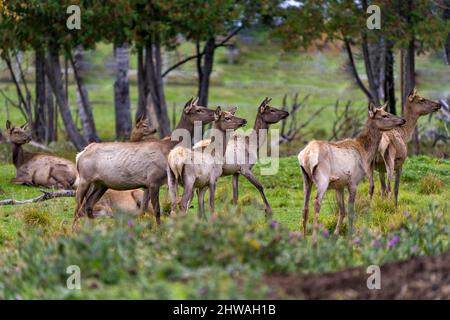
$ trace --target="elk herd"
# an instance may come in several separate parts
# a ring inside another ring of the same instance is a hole
[[[204,194],[208,188],[210,213],[215,211],[215,194],[218,178],[232,174],[233,204],[238,204],[238,179],[241,174],[258,190],[264,203],[267,218],[273,213],[265,194],[263,186],[251,171],[258,157],[258,149],[267,141],[267,132],[270,126],[288,117],[289,113],[271,106],[271,99],[265,98],[259,106],[251,135],[255,136],[256,148],[249,148],[249,136],[232,131],[246,125],[247,120],[236,116],[237,107],[226,111],[219,107],[214,110],[198,104],[198,99],[190,99],[185,105],[175,131],[183,138],[174,139],[174,135],[160,139],[154,136],[156,131],[145,118],[138,119],[131,135],[130,142],[114,142],[92,143],[77,155],[76,163],[50,154],[25,152],[23,145],[31,141],[26,126],[16,127],[6,121],[7,138],[12,145],[12,158],[17,172],[11,183],[52,188],[76,189],[75,196],[76,203],[72,228],[76,229],[78,218],[85,216],[92,217],[117,213],[139,214],[148,211],[150,206],[159,225],[161,213],[159,195],[161,186],[167,182],[171,203],[171,215],[179,210],[186,215],[196,190],[198,199],[198,212],[200,217],[205,217]],[[339,235],[347,210],[344,201],[344,189],[348,190],[349,233],[352,233],[355,197],[358,185],[366,175],[369,181],[369,195],[371,199],[374,191],[373,169],[379,171],[382,197],[391,198],[391,183],[395,171],[394,202],[397,206],[400,178],[403,164],[407,156],[407,144],[411,139],[419,117],[439,110],[440,104],[419,96],[414,88],[407,98],[402,118],[385,111],[386,105],[378,107],[369,102],[366,123],[358,137],[334,142],[312,140],[298,155],[300,170],[303,177],[304,195],[302,231],[306,234],[311,193],[313,184],[318,188],[314,203],[312,243],[316,244],[318,231],[318,217],[325,192],[329,189],[335,190],[339,213],[334,234]],[[195,129],[211,123],[210,138],[205,137],[192,146],[192,139]],[[184,188],[180,201],[177,195],[178,184]],[[384,180],[387,173],[387,186]]]

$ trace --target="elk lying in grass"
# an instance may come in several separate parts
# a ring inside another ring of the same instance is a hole
[[[257,153],[261,146],[266,142],[269,126],[278,122],[289,116],[288,112],[269,106],[271,99],[265,98],[258,109],[253,130],[251,134],[256,135],[256,150],[249,149],[249,142],[244,135],[235,135],[229,140],[225,158],[226,162],[223,167],[222,176],[233,175],[233,204],[237,206],[238,196],[238,179],[240,174],[244,175],[259,191],[265,205],[266,215],[272,215],[272,210],[265,195],[263,186],[256,178],[251,171],[257,159]],[[201,141],[194,146],[194,150],[198,148],[202,148],[208,145],[211,141],[209,138]],[[242,163],[237,159],[244,160]]]
[[[39,186],[51,188],[60,188],[69,189],[73,188],[74,183],[76,179],[76,169],[74,163],[68,160],[56,156],[40,153],[34,153],[23,151],[23,145],[31,141],[30,137],[26,130],[27,124],[20,127],[11,126],[11,121],[7,120],[6,125],[8,139],[13,146],[13,162],[16,168],[16,175],[12,180],[13,183],[34,186]]]
[[[441,107],[440,103],[429,100],[419,96],[415,88],[408,97],[404,106],[404,117],[406,121],[406,125],[400,128],[394,128],[393,130],[383,133],[379,147],[378,154],[375,160],[375,167],[379,172],[381,187],[381,193],[382,197],[387,196],[390,200],[391,190],[391,183],[394,171],[394,169],[396,174],[394,190],[394,202],[397,207],[400,178],[403,164],[407,156],[407,144],[411,139],[419,117],[438,111]],[[385,172],[387,172],[387,188],[385,181]],[[369,193],[373,196],[373,188]]]
[[[406,121],[401,118],[384,111],[385,105],[377,109],[373,104],[369,104],[368,111],[368,119],[362,132],[354,139],[346,139],[338,142],[318,141],[312,141],[299,153],[298,158],[304,181],[303,233],[305,237],[308,218],[310,196],[313,182],[317,187],[317,193],[314,204],[314,212],[312,242],[314,246],[317,240],[318,226],[318,217],[322,200],[327,189],[335,189],[337,202],[339,206],[339,216],[334,234],[338,235],[345,215],[344,192],[345,187],[349,192],[349,234],[352,234],[354,206],[357,186],[367,173],[371,184],[373,186],[372,171],[372,165],[382,136],[382,132],[403,125]]]
[[[159,192],[161,185],[166,182],[167,156],[172,149],[177,145],[178,141],[164,139],[156,141],[134,143],[126,142],[94,143],[87,146],[82,152],[77,155],[77,167],[79,175],[79,182],[76,194],[76,206],[74,214],[73,229],[75,228],[77,220],[86,213],[88,217],[93,218],[93,206],[102,196],[108,188],[118,190],[128,190],[140,188],[144,188],[144,194],[142,208],[142,212],[146,212],[150,201],[158,223],[160,223],[160,215]],[[185,130],[192,137],[194,129],[194,122],[198,121],[204,124],[212,122],[215,118],[215,111],[202,106],[197,105],[198,99],[190,99],[183,108],[182,115],[177,127],[178,130]]]
[[[176,194],[177,182],[179,182],[184,186],[184,190],[180,205],[182,212],[186,213],[193,196],[194,189],[198,189],[198,198],[199,216],[205,217],[204,206],[204,193],[209,186],[210,193],[209,200],[211,213],[214,213],[214,208],[215,192],[217,180],[222,174],[225,153],[227,148],[230,131],[245,125],[247,122],[246,120],[235,116],[236,108],[234,108],[229,111],[222,111],[219,106],[216,110],[216,120],[213,125],[214,141],[209,147],[193,150],[182,147],[177,147],[169,153],[167,171],[169,190],[171,195],[172,211],[176,211]],[[210,148],[214,146],[213,150],[209,150]]]

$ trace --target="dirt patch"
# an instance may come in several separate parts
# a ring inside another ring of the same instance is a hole
[[[381,266],[381,290],[369,290],[366,285],[367,280],[370,275],[366,273],[366,268],[353,268],[333,273],[319,274],[273,274],[265,277],[263,282],[271,288],[270,298],[275,299],[450,299],[450,251],[433,257],[416,257],[404,261],[388,263]]]

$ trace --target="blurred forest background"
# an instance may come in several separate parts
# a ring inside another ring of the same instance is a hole
[[[421,96],[443,101],[445,106],[437,116],[421,120],[412,144],[412,151],[449,157],[448,134],[450,87],[450,1],[409,0],[405,1],[387,0],[377,1],[381,15],[381,29],[368,30],[366,23],[371,14],[366,11],[373,1],[292,1],[265,0],[259,1],[213,0],[207,1],[193,0],[153,1],[131,0],[104,1],[0,0],[0,124],[9,119],[15,124],[30,123],[33,141],[49,146],[54,151],[69,158],[92,141],[127,140],[136,119],[145,115],[161,136],[168,135],[179,117],[179,110],[191,96],[199,96],[199,103],[210,107],[237,105],[240,109],[239,114],[252,121],[258,105],[265,97],[272,97],[274,106],[283,107],[295,114],[281,126],[282,153],[295,154],[305,142],[312,139],[336,139],[355,135],[364,123],[367,101],[383,104],[387,100],[391,112],[401,115],[404,98],[416,85]],[[68,24],[76,24],[76,11],[66,10],[73,3],[80,8],[80,29],[69,29]],[[1,160],[6,161],[9,155],[2,151]]]

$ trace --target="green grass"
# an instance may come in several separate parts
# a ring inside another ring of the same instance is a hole
[[[371,204],[368,199],[368,185],[367,180],[359,186],[356,204],[357,214],[356,228],[366,227],[383,232],[391,228],[400,226],[405,219],[404,211],[414,216],[431,207],[438,206],[446,210],[450,199],[450,161],[430,158],[425,156],[408,158],[404,167],[403,174],[404,179],[401,184],[398,209],[394,207],[393,203],[381,199],[378,195],[379,187],[378,182],[375,196]],[[57,235],[67,232],[72,218],[74,207],[74,198],[58,198],[39,203],[17,206],[6,206],[0,207],[0,235],[9,239],[16,239],[20,233],[25,233],[36,228],[45,228],[51,236],[52,232]],[[301,218],[300,212],[303,205],[303,184],[296,157],[286,157],[280,159],[278,175],[260,176],[259,166],[255,167],[254,172],[265,187],[265,191],[274,212],[273,218],[293,230],[299,230]],[[239,177],[240,189],[239,213],[251,212],[256,210],[264,213],[264,207],[258,191],[243,177]],[[335,227],[337,215],[337,207],[334,197],[334,192],[330,190],[325,197],[318,221],[331,231]],[[37,196],[41,193],[38,188],[14,185],[6,182],[2,187],[1,199],[14,198],[18,200],[30,198]],[[217,194],[218,212],[229,211],[232,202],[231,177],[226,177],[219,180]],[[420,187],[425,172],[429,172],[442,183],[439,192],[422,193]],[[0,170],[0,181],[8,181],[16,174],[13,165],[1,165]],[[166,215],[169,209],[167,193],[164,186],[161,197]],[[190,214],[196,214],[196,200],[194,200],[194,208],[190,208]],[[29,221],[38,221],[33,224]]]

